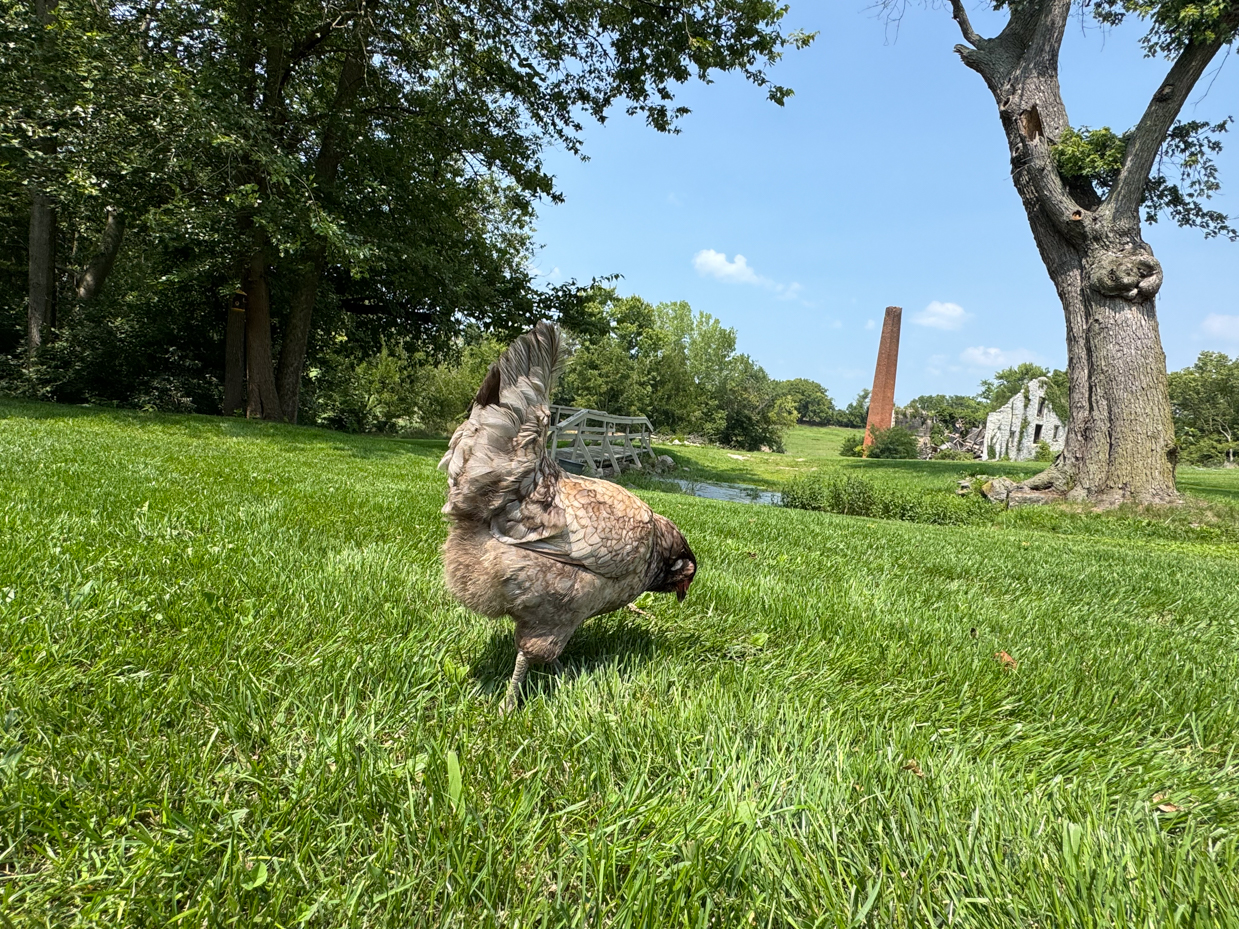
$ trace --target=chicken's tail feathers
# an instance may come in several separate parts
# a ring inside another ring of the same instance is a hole
[[[560,336],[556,326],[544,321],[514,341],[491,367],[477,393],[469,418],[457,429],[439,467],[447,472],[449,484],[448,500],[443,511],[450,516],[489,522],[506,509],[519,506],[522,500],[544,496],[546,478],[557,476],[558,468],[546,452],[550,394],[560,371]]]

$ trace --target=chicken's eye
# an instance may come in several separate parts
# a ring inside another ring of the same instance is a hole
[[[671,571],[678,571],[682,567],[684,562],[683,559],[677,559],[671,566]]]

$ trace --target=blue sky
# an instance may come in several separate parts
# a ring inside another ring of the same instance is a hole
[[[868,0],[791,0],[790,26],[821,32],[809,50],[789,53],[771,75],[796,91],[783,109],[766,101],[763,91],[731,76],[685,87],[680,99],[693,110],[677,136],[662,135],[621,113],[585,131],[587,162],[556,151],[547,159],[567,202],[543,205],[538,221],[536,267],[550,281],[622,273],[618,290],[657,302],[683,299],[737,329],[739,346],[776,378],[807,377],[820,381],[841,404],[871,383],[883,308],[891,304],[904,307],[897,394],[900,403],[922,393],[970,393],[998,367],[1024,360],[1065,367],[1064,318],[1009,177],[1009,159],[993,100],[979,76],[965,68],[951,50],[959,37],[947,10],[910,7],[896,35],[866,9]],[[1188,366],[1202,348],[1239,353],[1239,246],[1163,222],[1144,231],[1166,273],[1158,304],[1163,341],[1171,369]],[[1062,57],[1062,85],[1072,124],[1125,130],[1135,123],[1169,65],[1142,57],[1138,24],[1104,32],[1085,20],[1070,26]],[[1184,108],[1183,118],[1216,120],[1239,113],[1239,61],[1218,60]],[[1219,160],[1224,188],[1213,207],[1239,215],[1239,133],[1237,129]],[[979,32],[994,35],[1003,19],[981,3],[972,15]]]

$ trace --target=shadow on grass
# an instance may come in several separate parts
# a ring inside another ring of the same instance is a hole
[[[609,666],[618,665],[628,671],[652,660],[660,644],[659,635],[644,626],[636,615],[625,609],[588,620],[575,633],[560,658],[563,668],[560,674],[553,673],[548,666],[532,665],[523,690],[523,701],[527,702],[536,695],[551,696],[557,691],[564,679],[594,673]],[[495,631],[470,668],[469,675],[484,693],[495,695],[505,692],[512,673],[516,652],[511,629],[509,625]]]
[[[440,458],[446,449],[447,439],[402,438],[390,436],[353,434],[318,427],[249,420],[237,417],[152,412],[114,407],[65,405],[0,396],[0,419],[76,420],[103,419],[117,424],[172,429],[190,438],[223,436],[249,440],[273,440],[285,447],[330,448],[360,459],[381,459],[407,455]]]

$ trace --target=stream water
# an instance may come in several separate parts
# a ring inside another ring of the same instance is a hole
[[[781,504],[781,494],[745,484],[719,483],[692,480],[680,478],[661,478],[665,483],[677,485],[686,493],[703,498],[733,502],[777,505]]]

